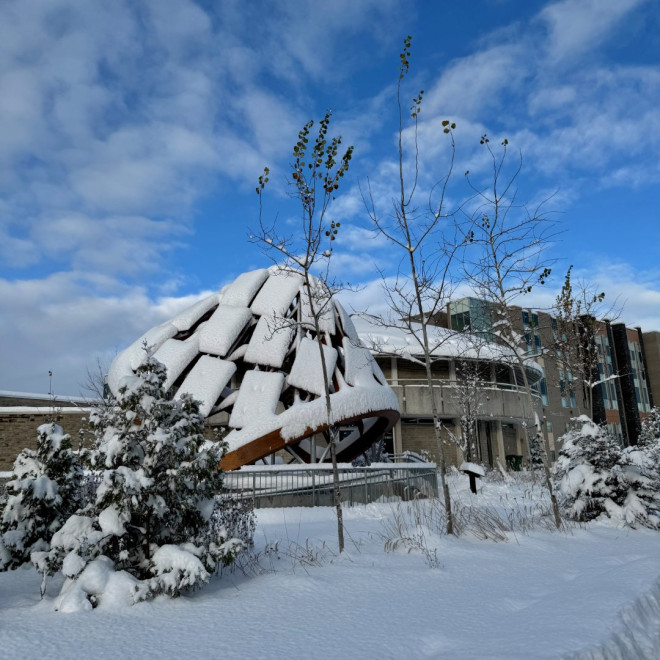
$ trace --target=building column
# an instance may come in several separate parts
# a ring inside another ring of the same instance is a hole
[[[506,467],[506,462],[505,457],[503,436],[502,423],[499,419],[494,424],[495,436],[494,440],[495,440],[493,448],[495,454],[494,459],[495,461],[499,460],[499,461],[503,467]]]

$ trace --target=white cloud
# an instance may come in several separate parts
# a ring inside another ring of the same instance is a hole
[[[108,364],[116,353],[134,341],[146,330],[168,319],[210,292],[206,291],[183,297],[166,296],[153,299],[140,287],[122,287],[112,280],[71,273],[55,275],[42,280],[0,281],[0,336],[4,337],[0,345],[0,389],[41,392],[48,390],[48,371],[53,370],[55,392],[61,394],[79,394],[86,377],[86,368],[93,368],[97,357]],[[104,296],[103,289],[109,290]]]
[[[576,56],[594,48],[607,39],[620,24],[625,15],[635,8],[642,4],[645,0],[563,0],[545,7],[539,14],[540,20],[546,23],[549,31],[549,38],[546,46],[548,55],[551,61],[556,62]]]

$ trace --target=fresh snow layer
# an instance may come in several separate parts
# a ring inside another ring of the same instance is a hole
[[[243,330],[253,317],[249,308],[220,304],[204,327],[199,333],[199,348],[201,352],[224,357],[230,349]]]
[[[222,303],[226,305],[230,305],[242,307],[248,307],[257,292],[268,277],[268,270],[264,269],[260,269],[241,274],[230,284],[224,289],[222,297]]]
[[[300,286],[301,313],[300,322],[311,329],[315,329],[314,316],[312,313],[312,304],[318,321],[321,332],[325,332],[330,334],[334,334],[336,329],[335,320],[335,313],[334,306],[332,302],[330,292],[323,284],[316,280],[311,288],[311,305],[308,291],[306,285]]]
[[[171,323],[180,331],[188,331],[201,317],[218,304],[219,294],[212,294],[187,308],[172,319]]]
[[[362,342],[373,352],[377,354],[401,357],[408,359],[421,357],[423,353],[421,341],[422,329],[420,324],[412,322],[410,328],[401,326],[387,325],[368,315],[353,315],[351,318]],[[444,357],[448,358],[457,357],[500,361],[515,365],[517,361],[512,350],[498,344],[481,340],[476,336],[428,324],[427,329],[430,353],[436,358]],[[538,378],[542,377],[542,368],[532,361],[527,361],[527,370]]]
[[[507,542],[479,541],[472,537],[438,537],[426,530],[430,550],[437,556],[438,568],[430,568],[422,552],[402,548],[391,553],[384,550],[399,504],[387,503],[343,509],[348,551],[340,558],[336,552],[336,518],[332,508],[259,509],[255,544],[260,570],[227,572],[213,579],[207,588],[181,597],[128,606],[132,578],[124,573],[113,573],[104,557],[90,564],[79,586],[59,606],[74,613],[53,612],[62,579],[53,580],[43,601],[39,600],[40,577],[33,569],[0,573],[0,648],[14,660],[41,658],[59,660],[79,657],[86,648],[98,660],[114,660],[118,657],[174,660],[193,657],[284,660],[299,658],[406,659],[446,658],[453,660],[542,660],[560,658],[646,660],[660,658],[660,560],[658,532],[625,530],[597,522],[565,533],[541,531],[510,534]],[[465,475],[450,480],[453,497],[464,506],[501,506],[501,502],[529,501],[530,484],[479,483],[479,495],[470,496]],[[104,592],[97,609],[83,612],[85,593]]]
[[[325,393],[325,386],[332,379],[337,359],[337,351],[332,347],[322,344],[326,370],[324,378],[318,342],[305,336],[300,342],[291,371],[287,378],[288,384],[320,396]]]
[[[353,386],[358,385],[373,386],[374,382],[374,369],[375,361],[369,350],[360,345],[357,345],[347,337],[343,337],[343,343],[345,366],[345,379],[348,384]]]
[[[261,419],[272,419],[275,413],[284,382],[284,376],[277,372],[263,372],[254,370],[246,372],[230,417],[229,424],[232,428],[243,428],[252,429]]]
[[[265,315],[260,318],[248,345],[244,358],[249,363],[280,368],[290,347],[295,331],[295,327],[292,321],[279,316]]]
[[[154,354],[154,358],[164,364],[167,369],[167,375],[163,387],[167,391],[199,352],[199,334],[194,334],[187,339],[183,341],[175,339],[167,339],[158,349]]]
[[[259,291],[251,305],[253,313],[260,316],[265,315],[271,315],[275,314],[283,317],[298,293],[302,280],[301,276],[296,273],[284,270],[274,270],[268,279]]]
[[[278,414],[254,416],[250,421],[250,425],[239,430],[233,430],[225,438],[230,452],[270,432],[281,429],[281,436],[286,440],[300,437],[309,429],[315,429],[326,422],[326,398],[322,396],[312,401],[298,404]],[[375,411],[386,410],[398,410],[398,400],[393,391],[389,388],[374,385],[373,388],[354,388],[346,386],[339,391],[331,394],[331,421],[345,420]]]
[[[349,314],[338,301],[335,301],[335,307],[343,329],[346,336],[354,342],[357,346],[360,342],[359,336],[354,324]]]
[[[118,392],[123,378],[130,374],[142,364],[146,355],[145,346],[150,347],[156,350],[168,339],[173,337],[178,333],[178,329],[170,322],[166,322],[149,330],[131,345],[116,356],[109,368],[107,379],[108,385],[113,392]]]
[[[204,355],[202,355],[185,379],[179,389],[175,398],[179,398],[184,393],[189,393],[195,399],[201,402],[200,413],[205,416],[209,414],[216,401],[236,370],[236,366],[234,363]]]
[[[460,466],[458,470],[466,472],[471,472],[482,477],[484,477],[486,473],[484,467],[478,464],[471,462],[464,461]]]

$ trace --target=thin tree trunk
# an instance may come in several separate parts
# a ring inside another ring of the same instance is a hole
[[[343,514],[341,504],[341,492],[336,453],[336,429],[332,421],[332,410],[328,380],[328,376],[319,321],[318,312],[315,308],[312,293],[309,271],[305,269],[305,287],[308,297],[311,315],[313,319],[316,335],[316,340],[319,351],[324,390],[326,406],[327,432],[327,440],[329,445],[332,464],[334,503],[337,517],[338,537],[338,545],[339,553],[344,552],[344,541]],[[327,303],[330,304],[330,298]]]

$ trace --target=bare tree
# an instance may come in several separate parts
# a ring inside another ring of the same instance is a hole
[[[461,413],[460,420],[460,434],[455,434],[451,429],[447,429],[448,435],[461,451],[466,462],[480,462],[481,458],[478,434],[478,423],[479,415],[483,406],[484,388],[485,383],[482,381],[478,361],[460,358],[456,365],[457,378],[454,388],[453,397],[459,407]]]
[[[275,254],[278,262],[302,275],[304,293],[309,317],[307,321],[312,327],[319,354],[326,406],[327,438],[333,468],[334,488],[334,501],[337,516],[339,552],[344,550],[343,518],[336,452],[338,429],[332,420],[332,403],[324,344],[323,319],[328,312],[334,285],[329,279],[329,268],[332,246],[341,224],[327,218],[328,209],[349,167],[354,148],[350,145],[340,157],[339,153],[343,138],[328,136],[331,114],[329,110],[319,122],[316,137],[311,134],[315,122],[309,121],[298,134],[298,140],[293,149],[288,183],[293,190],[292,196],[299,202],[301,214],[300,232],[287,236],[278,233],[276,223],[268,225],[264,223],[262,198],[265,187],[269,180],[269,169],[265,168],[256,190],[259,197],[259,230],[251,238]]]
[[[487,152],[492,171],[486,185],[477,185],[467,170],[465,177],[474,195],[474,204],[471,213],[465,213],[464,222],[460,223],[464,240],[463,269],[468,282],[476,293],[489,303],[493,317],[493,331],[497,339],[511,351],[514,367],[524,387],[527,411],[523,411],[523,423],[530,455],[530,443],[541,442],[540,418],[537,413],[527,368],[529,363],[526,338],[518,331],[515,316],[521,315],[516,303],[522,295],[530,293],[535,286],[544,284],[551,272],[545,251],[556,230],[554,225],[543,212],[545,200],[532,210],[517,200],[517,186],[522,167],[522,155],[509,167],[507,139],[502,141],[499,154],[494,151],[486,134],[479,141]],[[545,482],[550,494],[556,527],[562,526],[559,510],[552,486],[547,459],[544,459]],[[527,418],[535,420],[531,429],[527,423]]]
[[[564,373],[570,386],[577,381],[582,387],[584,406],[590,418],[594,416],[593,395],[593,388],[618,376],[604,373],[602,378],[598,372],[599,356],[598,347],[595,339],[600,325],[605,318],[612,319],[618,317],[619,311],[613,306],[604,306],[605,292],[598,292],[593,285],[580,281],[574,284],[572,280],[572,264],[568,270],[560,293],[557,297],[553,309],[553,314],[556,321],[555,358],[559,367]],[[578,399],[578,411],[582,407]]]
[[[433,392],[434,381],[432,367],[436,345],[429,337],[429,328],[435,314],[441,310],[449,299],[452,287],[449,275],[450,264],[457,249],[455,242],[445,240],[443,223],[450,215],[446,210],[446,195],[454,164],[455,146],[453,132],[456,126],[447,119],[442,122],[444,132],[450,143],[450,156],[446,174],[431,188],[425,208],[418,208],[416,200],[419,178],[418,121],[421,110],[424,90],[413,98],[409,111],[413,134],[411,177],[406,176],[406,151],[404,147],[404,113],[402,95],[402,84],[409,72],[412,37],[408,36],[404,41],[400,59],[396,98],[398,115],[398,144],[397,148],[398,168],[397,195],[391,200],[392,208],[391,214],[383,214],[378,210],[369,180],[361,193],[370,218],[376,230],[403,254],[393,285],[383,277],[385,294],[394,318],[390,323],[403,324],[416,341],[425,371],[430,394],[437,455],[447,519],[447,533],[453,534],[453,519],[450,495],[446,479],[446,464],[442,434],[443,427]]]

